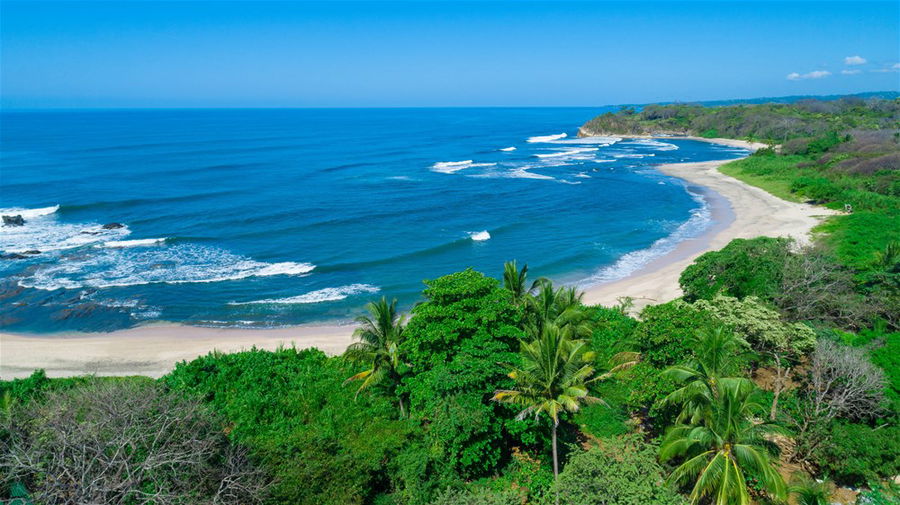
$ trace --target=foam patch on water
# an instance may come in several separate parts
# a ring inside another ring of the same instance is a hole
[[[507,152],[511,152],[516,150],[518,148],[510,146],[512,147],[508,147],[499,149],[499,151]]]
[[[131,232],[127,226],[113,229],[104,229],[102,225],[95,223],[60,223],[54,215],[59,206],[36,209],[3,209],[3,213],[11,211],[23,216],[25,224],[21,226],[0,226],[0,250],[7,252],[22,252],[32,250],[37,250],[43,252],[69,249],[111,241],[116,241],[128,236]]]
[[[585,148],[575,148],[560,150],[556,152],[540,154],[535,154],[534,156],[542,159],[560,157],[576,157],[576,156],[592,152],[595,152],[599,150],[599,148],[593,147],[589,147]]]
[[[432,165],[431,169],[436,172],[450,174],[468,168],[493,166],[497,163],[476,163],[471,160],[465,160],[461,161],[438,162]]]
[[[316,266],[309,263],[290,262],[270,263],[257,261],[216,248],[185,244],[168,247],[134,249],[126,248],[94,249],[88,252],[77,251],[68,256],[62,255],[55,264],[41,264],[18,281],[20,286],[45,290],[119,287],[158,283],[176,284],[217,282],[254,277],[282,275],[303,275],[312,271]]]
[[[145,247],[161,245],[166,242],[167,238],[152,238],[148,239],[125,240],[119,241],[105,241],[102,246],[108,248],[117,248],[140,247]]]
[[[618,137],[598,136],[591,137],[580,137],[552,140],[551,143],[558,144],[567,144],[598,145],[601,147],[608,146],[616,143],[622,141],[622,139]]]
[[[367,294],[371,294],[379,292],[381,288],[367,284],[353,284],[346,286],[325,288],[300,295],[291,297],[276,299],[268,299],[246,302],[232,302],[228,305],[272,304],[308,304],[343,300],[352,295]]]
[[[629,144],[643,146],[652,148],[657,151],[668,151],[677,150],[680,148],[678,146],[670,143],[662,142],[652,139],[636,139],[627,143]]]
[[[485,231],[471,232],[469,233],[469,237],[474,241],[487,241],[492,237],[488,231],[484,230]]]
[[[678,226],[673,233],[656,241],[648,248],[630,252],[621,257],[613,264],[603,268],[578,284],[584,286],[589,286],[622,279],[636,272],[654,260],[671,252],[683,241],[700,235],[708,228],[712,221],[710,208],[704,197],[700,194],[688,191],[692,198],[699,206],[691,211],[691,217],[685,222]]]
[[[566,133],[560,133],[560,134],[540,136],[534,136],[527,139],[526,142],[531,143],[541,143],[550,142],[562,139],[568,136]]]

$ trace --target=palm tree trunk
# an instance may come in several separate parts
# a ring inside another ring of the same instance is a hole
[[[553,459],[554,479],[554,483],[556,488],[556,505],[559,505],[559,490],[557,486],[557,482],[559,473],[558,466],[557,439],[557,431],[558,421],[554,421],[552,428],[552,447]]]
[[[401,394],[399,397],[398,395],[399,405],[400,409],[402,418],[407,418],[406,414],[403,399]]]

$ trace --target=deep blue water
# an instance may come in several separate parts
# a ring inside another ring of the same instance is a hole
[[[709,214],[698,192],[651,169],[655,163],[735,158],[744,151],[685,140],[640,141],[574,138],[578,126],[603,110],[595,108],[494,109],[162,110],[3,112],[0,206],[4,215],[23,214],[25,226],[0,228],[2,252],[42,251],[25,259],[0,261],[0,327],[13,331],[108,330],[159,320],[207,325],[278,326],[353,317],[369,299],[385,294],[407,307],[419,299],[423,280],[471,267],[498,277],[504,260],[527,262],[532,273],[565,282],[587,284],[623,276],[709,225]],[[104,231],[99,225],[116,222],[126,227]]]

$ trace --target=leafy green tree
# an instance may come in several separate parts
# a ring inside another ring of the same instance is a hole
[[[392,396],[396,396],[402,416],[406,417],[403,397],[395,393],[400,381],[401,369],[404,365],[402,361],[400,349],[404,336],[404,317],[398,314],[396,308],[396,299],[389,303],[383,296],[380,301],[368,303],[367,309],[371,315],[357,317],[356,321],[361,325],[354,331],[354,337],[359,340],[348,347],[343,356],[351,363],[364,364],[369,368],[350,377],[344,382],[363,381],[357,391],[357,395],[364,390],[376,385],[384,387]]]
[[[761,237],[753,239],[735,239],[721,250],[704,253],[682,272],[679,281],[686,300],[710,299],[720,294],[741,298],[748,296],[756,296],[764,300],[771,300],[779,293],[786,260],[790,255],[790,239]]]
[[[755,397],[756,390],[746,380],[721,384],[719,395],[711,405],[709,411],[697,425],[676,425],[669,430],[660,449],[660,459],[665,462],[677,458],[685,458],[683,462],[675,468],[668,478],[668,482],[680,486],[691,486],[690,500],[692,504],[711,503],[718,505],[750,505],[750,496],[747,480],[751,478],[756,480],[761,488],[775,499],[782,500],[787,498],[787,487],[775,467],[768,450],[771,446],[764,436],[776,430],[772,424],[755,422],[754,416],[763,411],[763,406]]]
[[[552,447],[554,476],[558,478],[559,472],[557,442],[557,430],[562,412],[578,412],[582,404],[602,402],[599,398],[591,396],[588,387],[589,383],[599,378],[594,376],[593,358],[584,341],[569,338],[573,329],[561,329],[549,322],[535,341],[521,343],[521,367],[515,368],[508,375],[514,382],[513,388],[498,390],[493,397],[495,401],[512,404],[522,409],[517,417],[521,419],[533,414],[536,418],[544,413],[552,422]]]
[[[425,301],[414,308],[405,332],[406,337],[401,349],[411,371],[403,376],[402,389],[409,395],[411,416],[426,425],[426,443],[432,456],[445,469],[467,479],[493,473],[509,454],[510,433],[506,428],[512,424],[520,424],[509,409],[490,401],[490,396],[498,386],[510,382],[499,363],[518,363],[518,355],[515,351],[522,333],[523,309],[512,302],[509,292],[499,286],[498,281],[469,269],[426,282]]]
[[[603,439],[602,445],[572,456],[561,473],[555,486],[560,494],[561,501],[568,505],[675,505],[683,503],[683,499],[669,486],[664,485],[665,475],[656,458],[657,446],[644,442],[640,434]]]

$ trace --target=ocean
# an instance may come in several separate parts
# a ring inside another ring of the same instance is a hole
[[[422,281],[471,267],[498,278],[507,259],[529,264],[530,274],[582,286],[621,278],[705,230],[713,221],[701,190],[653,170],[655,164],[735,158],[748,154],[744,150],[683,139],[576,138],[577,127],[606,108],[438,108],[434,109],[293,109],[4,111],[0,119],[0,215],[22,215],[25,225],[0,227],[0,248],[5,259],[0,261],[0,329],[19,332],[109,331],[160,320],[206,326],[272,327],[347,320],[361,313],[366,302],[383,295],[408,308],[421,299]]]

